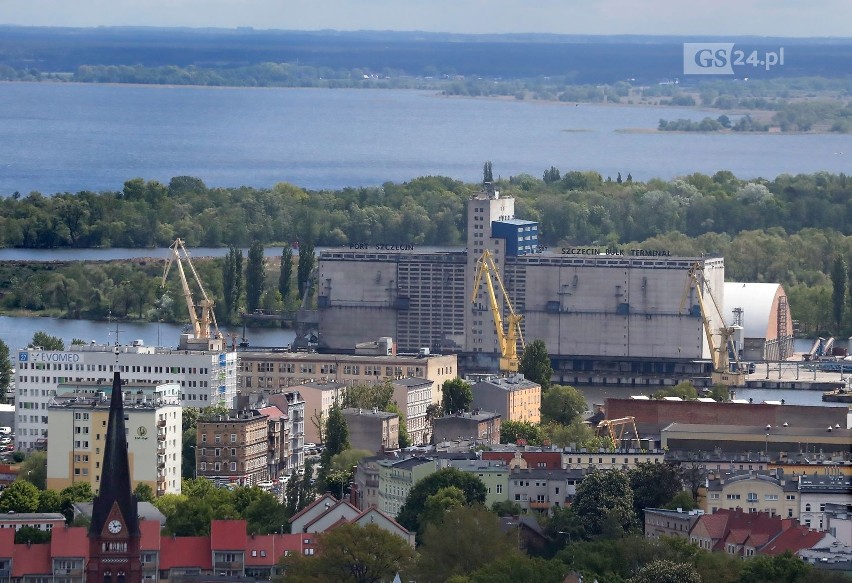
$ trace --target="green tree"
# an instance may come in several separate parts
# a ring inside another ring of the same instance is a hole
[[[540,339],[536,339],[525,347],[520,360],[519,367],[519,371],[529,380],[539,384],[543,391],[547,391],[550,386],[553,371],[550,358],[548,354],[546,345],[544,341]]]
[[[680,509],[687,511],[699,508],[689,491],[682,490],[676,494],[669,502],[662,506],[662,508],[673,510]]]
[[[683,491],[683,485],[677,469],[668,463],[659,464],[650,462],[641,462],[627,471],[630,485],[633,492],[633,508],[640,521],[644,522],[644,508],[660,508],[674,498],[679,492]]]
[[[272,494],[265,492],[261,492],[260,496],[250,502],[241,513],[241,517],[247,521],[247,528],[249,533],[260,534],[281,533],[290,516],[285,505],[278,502]]]
[[[196,428],[192,427],[182,432],[182,454],[181,473],[182,479],[194,478],[197,477],[197,469],[196,465],[198,452],[196,448],[197,432]]]
[[[278,289],[286,305],[286,301],[290,296],[292,285],[293,259],[293,250],[289,245],[285,245],[282,251],[282,256],[280,266]]]
[[[414,551],[403,538],[370,524],[363,527],[356,524],[345,524],[317,536],[317,557],[308,557],[294,553],[281,559],[280,564],[286,575],[276,578],[276,583],[313,583],[323,581],[331,581],[343,583],[377,583],[390,580],[398,573],[407,573],[413,563]]]
[[[46,332],[38,331],[34,335],[29,347],[39,347],[45,350],[61,351],[65,349],[64,343],[61,338],[47,334]]]
[[[500,501],[493,503],[491,510],[499,516],[520,516],[523,512],[521,506],[515,502],[506,500],[504,501]]]
[[[222,273],[222,280],[225,312],[225,316],[229,317],[234,314],[239,306],[242,275],[242,251],[232,246],[229,250],[223,262]]]
[[[739,579],[739,583],[804,583],[812,581],[813,568],[799,558],[787,551],[783,554],[770,557],[765,555],[758,556],[746,562]]]
[[[321,456],[322,468],[323,472],[327,471],[330,467],[331,458],[350,448],[348,433],[348,428],[340,406],[336,403],[330,408],[325,427],[325,435],[324,448]],[[324,472],[322,477],[325,478]]]
[[[552,444],[562,448],[573,446],[577,448],[598,448],[597,439],[591,426],[583,421],[581,417],[577,417],[568,425],[564,425],[553,423],[549,423],[541,426],[541,432],[543,443],[548,441]]]
[[[139,482],[133,492],[133,494],[137,497],[138,501],[143,502],[153,502],[155,498],[153,490],[150,485],[143,482]]]
[[[12,379],[12,367],[10,357],[10,353],[8,345],[0,338],[0,404],[6,403],[6,395]]]
[[[428,496],[425,502],[423,511],[420,516],[421,528],[429,523],[438,524],[446,512],[451,509],[466,505],[465,493],[459,488],[455,486],[449,486],[440,489],[434,494]]]
[[[384,382],[373,384],[357,384],[347,389],[343,397],[342,404],[343,408],[377,409],[380,411],[387,411],[393,396],[393,387],[389,380]]]
[[[831,270],[832,292],[832,313],[837,333],[841,331],[844,319],[844,315],[846,304],[846,297],[848,278],[848,267],[845,258],[841,255],[837,255],[833,262]]]
[[[253,312],[260,307],[262,297],[265,291],[266,281],[266,275],[264,261],[264,252],[263,245],[258,241],[253,241],[250,247],[247,258],[245,279],[246,283],[246,308],[248,312]]]
[[[59,493],[61,502],[61,512],[66,516],[66,521],[70,523],[74,518],[74,511],[73,504],[77,502],[90,502],[94,499],[95,495],[89,482],[78,482],[65,488]]]
[[[201,412],[200,408],[194,407],[182,407],[182,431],[184,432],[190,429],[195,429]]]
[[[561,583],[565,577],[565,566],[557,561],[549,561],[539,557],[528,557],[513,553],[507,556],[502,556],[483,566],[470,574],[469,579],[470,583],[514,583],[518,582],[541,583]]]
[[[552,166],[547,171],[546,169],[543,175],[543,180],[546,184],[550,184],[554,183],[559,182],[561,178],[560,171],[556,167]]]
[[[473,399],[473,396],[471,384],[458,377],[444,382],[442,386],[442,401],[441,406],[444,414],[452,414],[469,410]]]
[[[300,248],[297,269],[297,283],[299,298],[304,298],[310,277],[314,267],[315,258],[314,251],[314,246],[312,241],[308,240]]]
[[[684,381],[674,386],[661,389],[654,392],[652,396],[657,399],[660,399],[666,397],[678,397],[685,400],[693,400],[698,398],[698,394],[694,385],[689,381]]]
[[[420,524],[421,516],[425,509],[427,499],[443,488],[454,487],[459,488],[464,494],[466,505],[481,505],[485,503],[487,489],[482,481],[475,475],[452,468],[444,468],[419,481],[410,491],[397,517],[398,522],[411,531],[420,531]]]
[[[501,424],[501,432],[500,443],[518,443],[521,439],[529,445],[541,445],[543,439],[541,426],[527,421],[506,421]]]
[[[0,512],[4,512],[29,513],[36,512],[39,506],[39,499],[40,493],[38,488],[29,482],[22,480],[17,480],[3,490],[0,494]]]
[[[44,531],[38,528],[31,526],[24,526],[16,531],[14,538],[14,544],[37,544],[46,543],[51,540],[51,531]]]
[[[562,425],[569,425],[583,413],[587,410],[586,400],[582,393],[572,386],[553,385],[542,395],[541,404],[541,414],[543,421],[549,420]]]
[[[483,184],[493,184],[493,178],[492,165],[491,161],[485,161],[483,168]]]
[[[591,537],[605,535],[617,537],[630,532],[636,525],[636,517],[633,507],[633,494],[627,474],[619,470],[592,470],[577,487],[572,508],[584,525],[587,535]]]
[[[45,513],[56,513],[62,511],[62,502],[60,493],[54,490],[44,490],[40,492],[38,512]]]
[[[680,563],[664,560],[656,560],[646,565],[639,570],[637,574],[629,579],[627,583],[701,583],[701,578],[693,566],[685,563]]]
[[[464,506],[451,509],[444,513],[440,522],[427,524],[423,533],[417,572],[417,581],[441,583],[453,576],[470,574],[476,570],[492,562],[496,558],[518,554],[517,542],[502,531],[497,516],[480,506],[469,507]]]
[[[403,449],[411,446],[412,445],[410,437],[407,429],[407,425],[405,417],[401,412],[399,407],[395,402],[391,402],[387,408],[387,412],[398,414],[398,447]]]
[[[21,464],[18,474],[20,478],[31,483],[41,490],[46,489],[47,459],[47,453],[39,451],[35,451],[28,454],[25,459]]]

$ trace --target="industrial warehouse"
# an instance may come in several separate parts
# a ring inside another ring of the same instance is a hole
[[[792,353],[792,322],[783,288],[776,284],[725,284],[722,257],[673,257],[664,249],[566,247],[548,251],[538,244],[538,223],[515,218],[514,198],[502,196],[487,183],[482,192],[468,200],[466,250],[378,252],[369,244],[354,249],[326,250],[320,254],[318,272],[318,350],[347,353],[357,344],[388,336],[396,340],[398,352],[417,352],[426,347],[433,352],[456,353],[464,372],[494,371],[502,350],[493,313],[505,319],[520,313],[520,338],[543,339],[553,361],[555,382],[641,385],[668,384],[681,380],[708,381],[718,359],[727,371],[728,341],[734,346],[734,358],[747,346],[752,359],[780,359]],[[480,260],[487,251],[504,285],[473,292]],[[734,285],[739,293],[740,304],[732,305],[723,297]],[[730,337],[707,342],[718,330],[730,330]],[[753,337],[742,337],[747,327]]]

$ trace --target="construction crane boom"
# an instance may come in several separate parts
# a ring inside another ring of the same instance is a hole
[[[632,428],[638,448],[641,447],[641,440],[636,426],[634,417],[630,416],[616,419],[605,419],[599,422],[596,428],[596,435],[601,436],[604,432],[611,438],[613,447],[618,448],[624,447],[623,441],[626,439],[625,434],[625,429]]]
[[[500,276],[499,271],[490,252],[486,249],[478,260],[471,302],[476,305],[477,294],[484,276],[501,355],[500,362],[500,372],[509,373],[518,371],[519,361],[517,349],[517,343],[519,339],[523,350],[524,342],[520,324],[523,317],[515,312]],[[493,282],[492,275],[497,281],[508,310],[508,325],[505,331],[500,307],[497,301]]]
[[[196,270],[183,240],[178,237],[169,248],[170,253],[165,266],[161,286],[165,287],[172,263],[177,265],[184,297],[187,307],[193,331],[194,338],[201,339],[222,338],[220,333],[213,309],[214,301],[210,299]],[[193,299],[192,292],[183,265],[185,260],[200,291],[202,299],[196,305]],[[211,322],[215,333],[211,336]],[[200,314],[197,312],[200,307]]]
[[[703,327],[710,351],[713,368],[711,379],[714,384],[722,384],[728,386],[735,386],[742,385],[745,379],[735,347],[731,352],[734,356],[735,365],[732,371],[729,355],[729,349],[736,327],[726,325],[723,314],[704,277],[703,267],[697,261],[689,268],[687,281],[681,301],[680,310],[682,312],[690,289],[695,289],[696,297],[698,301]],[[706,285],[710,294],[712,304],[721,321],[721,327],[714,332],[711,326],[708,307],[705,301],[703,289]],[[719,342],[714,341],[718,334]]]

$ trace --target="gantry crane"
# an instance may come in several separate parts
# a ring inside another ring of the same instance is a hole
[[[721,384],[727,386],[740,386],[744,384],[745,378],[738,357],[736,347],[730,347],[736,328],[725,324],[723,314],[704,276],[703,266],[697,261],[690,268],[679,311],[683,311],[690,289],[695,289],[695,293],[699,306],[704,330],[710,351],[713,369],[711,376],[712,384]],[[719,317],[721,324],[720,328],[713,332],[711,327],[707,305],[704,298],[704,287],[707,287],[712,303]],[[732,369],[729,354],[729,350],[734,358],[734,366]],[[720,341],[714,340],[717,335]]]
[[[209,298],[182,239],[177,238],[169,248],[170,254],[165,266],[161,286],[165,287],[172,263],[176,263],[180,277],[184,297],[187,307],[193,332],[190,344],[206,344],[208,349],[221,350],[224,345],[223,337],[219,330],[213,310],[214,301]],[[184,260],[188,265],[203,298],[195,305],[183,265]],[[213,329],[211,334],[211,322]]]
[[[625,429],[632,428],[637,447],[641,448],[641,443],[634,417],[630,416],[611,420],[605,419],[599,422],[596,428],[596,434],[600,436],[605,433],[612,441],[613,447],[618,448],[624,447],[623,441],[625,440]]]
[[[499,271],[490,252],[486,249],[477,262],[476,273],[472,296],[472,303],[477,304],[477,295],[484,275],[487,288],[491,310],[496,330],[501,355],[499,368],[502,373],[518,372],[519,361],[517,349],[517,343],[520,339],[521,348],[524,349],[524,342],[520,324],[522,316],[515,312],[500,276]],[[508,313],[508,325],[505,331],[500,306],[497,302],[492,277],[496,278],[503,296]]]

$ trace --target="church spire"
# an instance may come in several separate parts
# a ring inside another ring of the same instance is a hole
[[[112,389],[99,492],[93,503],[92,519],[89,532],[91,537],[101,533],[114,506],[117,506],[129,534],[139,534],[137,503],[136,497],[132,494],[127,442],[123,406],[123,394],[120,374],[115,371]]]

